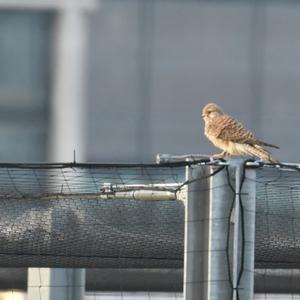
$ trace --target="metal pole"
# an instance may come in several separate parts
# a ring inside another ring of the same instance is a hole
[[[208,204],[206,200],[209,198],[209,191],[208,187],[209,185],[207,180],[203,179],[188,185],[187,188],[187,199],[185,207],[185,219],[184,262],[184,284],[183,291],[185,300],[204,299],[202,295],[203,291],[203,282],[202,271],[205,267],[205,262],[202,258],[202,247],[204,240],[203,235],[206,225],[203,221],[204,217],[207,213],[208,209]],[[201,176],[206,177],[209,173],[208,167],[203,167],[192,170],[191,167],[186,167],[186,180],[188,181],[193,179],[193,175],[197,177]],[[199,189],[198,193],[192,191],[194,189]]]
[[[84,89],[85,69],[86,32],[87,27],[85,11],[82,10],[80,5],[73,1],[71,5],[64,7],[58,11],[54,19],[55,21],[53,35],[54,41],[53,56],[54,60],[52,64],[53,68],[52,81],[53,85],[52,98],[50,103],[51,109],[51,123],[49,143],[49,161],[71,161],[73,158],[73,151],[76,150],[76,156],[80,161],[84,161],[85,151],[84,114],[85,100]],[[45,269],[32,269],[31,267],[28,271],[28,299],[33,300],[66,300],[70,299],[79,300],[84,300],[85,282],[85,269],[65,269],[61,268]],[[33,286],[40,282],[38,290]],[[35,292],[43,290],[43,295]]]
[[[229,300],[231,288],[228,279],[228,271],[226,263],[226,241],[229,210],[232,197],[232,193],[228,186],[225,169],[209,179],[208,175],[217,168],[204,166],[194,168],[187,167],[187,180],[194,180],[187,188],[187,196],[185,220],[185,232],[184,297],[185,300],[202,300],[215,299]]]
[[[66,300],[70,299],[75,300],[84,300],[85,282],[85,270],[78,272],[77,269],[37,268],[30,268],[28,272],[28,299],[33,300],[52,300],[57,299],[62,300]]]
[[[187,196],[185,212],[185,240],[184,263],[184,300],[232,300],[234,288],[239,284],[239,299],[248,300],[253,299],[254,251],[255,209],[255,170],[247,170],[247,179],[243,183],[242,187],[244,227],[244,248],[242,248],[241,229],[241,224],[239,212],[235,212],[235,223],[231,224],[230,209],[233,201],[240,200],[230,187],[228,175],[232,173],[239,176],[235,184],[239,191],[241,169],[236,169],[234,163],[227,173],[225,168],[213,176],[207,177],[213,172],[217,171],[219,167],[200,166],[196,167],[187,167],[186,177],[191,183],[187,185]],[[240,260],[244,249],[244,257],[243,270],[240,280]],[[234,236],[230,238],[233,231]],[[232,286],[230,280],[232,278]]]
[[[50,104],[51,115],[49,145],[49,161],[69,161],[73,160],[73,151],[76,150],[76,159],[83,161],[85,157],[85,110],[86,106],[85,95],[86,62],[85,59],[86,53],[87,25],[86,14],[75,5],[73,7],[59,11],[56,15],[53,34],[53,55],[54,59],[53,64],[53,85],[52,98]]]
[[[244,171],[243,161],[234,162],[235,182],[235,189],[236,193],[233,220],[233,244],[232,263],[233,285],[234,287],[233,300],[240,299],[250,300],[253,299],[254,287],[254,265],[255,233],[255,217],[256,203],[255,190],[256,186],[255,182],[256,174],[254,169],[245,169]]]
[[[193,154],[179,155],[161,154],[157,154],[156,156],[156,160],[157,164],[173,163],[180,162],[189,161],[193,162],[194,161],[198,161],[202,160],[205,161],[209,161],[211,156],[202,154]]]
[[[237,164],[236,164],[234,172],[235,172],[235,190],[236,192],[234,202],[234,209],[232,212],[232,217],[231,215],[233,226],[233,240],[232,263],[232,270],[233,284],[235,288],[233,291],[233,300],[237,300],[237,292],[236,288],[238,283],[238,274],[239,270],[241,267],[240,262],[239,264],[241,258],[241,254],[239,251],[240,246],[241,248],[240,241],[241,230],[240,225],[241,227],[240,218],[240,205],[239,200],[240,196],[239,191],[240,193],[241,184],[242,162]]]

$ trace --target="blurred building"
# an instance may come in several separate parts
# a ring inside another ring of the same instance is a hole
[[[298,65],[300,60],[300,3],[290,0],[286,1],[230,0],[225,1],[191,0],[104,0],[90,4],[79,4],[80,26],[74,29],[71,25],[71,36],[60,31],[59,14],[65,13],[76,1],[62,0],[0,0],[0,161],[22,162],[47,161],[55,159],[52,136],[54,131],[65,131],[67,137],[69,127],[84,131],[78,136],[77,146],[69,144],[69,139],[55,141],[65,149],[63,160],[73,160],[72,148],[77,150],[79,159],[90,161],[139,162],[154,161],[156,153],[211,153],[215,151],[203,135],[203,124],[201,118],[201,109],[208,102],[215,101],[268,142],[279,145],[282,149],[273,153],[275,157],[284,161],[295,162],[299,161],[298,148],[300,144],[296,130],[300,108],[300,69]],[[67,115],[75,109],[79,111],[78,122],[70,121]],[[59,123],[52,115],[60,109],[61,113]],[[76,67],[72,67],[76,56],[79,61]],[[59,108],[59,99],[65,99],[64,104]],[[78,39],[71,37],[78,32]]]
[[[197,0],[177,1],[158,0],[154,1],[108,1],[102,1],[102,8],[92,19],[89,59],[89,73],[88,96],[89,101],[88,148],[88,160],[135,161],[152,160],[157,152],[178,153],[210,153],[215,151],[203,136],[203,124],[200,116],[203,105],[210,101],[215,101],[263,138],[282,147],[274,155],[285,161],[298,161],[298,139],[294,137],[300,105],[300,70],[298,63],[300,56],[300,40],[297,29],[300,24],[300,5],[295,1],[204,1]]]
[[[256,132],[258,136],[282,147],[275,155],[285,161],[298,161],[298,139],[294,137],[294,129],[297,125],[300,90],[298,82],[300,70],[297,64],[300,54],[300,40],[297,29],[299,25],[300,7],[296,1],[181,1],[103,0],[97,10],[87,16],[87,63],[83,68],[84,72],[82,76],[86,89],[84,93],[86,128],[85,132],[86,148],[86,159],[92,161],[152,161],[157,152],[182,153],[210,153],[215,151],[202,135],[203,126],[200,114],[202,106],[209,101],[214,100]],[[53,55],[54,32],[56,14],[52,9],[36,10],[10,5],[2,7],[0,22],[0,73],[1,137],[0,154],[3,161],[47,161],[47,156],[51,100],[53,93],[54,72]],[[68,108],[63,108],[67,125]],[[65,48],[73,48],[66,39]]]

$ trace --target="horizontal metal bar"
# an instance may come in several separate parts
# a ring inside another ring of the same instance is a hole
[[[157,154],[156,159],[156,163],[159,164],[174,163],[179,162],[183,162],[187,161],[194,162],[202,161],[205,162],[209,162],[211,157],[210,155],[198,154],[177,155],[164,154]]]
[[[154,201],[169,201],[174,200],[185,201],[186,197],[186,190],[184,189],[178,191],[156,190],[152,190],[141,189],[137,190],[133,190],[112,192],[96,193],[59,193],[43,194],[23,195],[21,196],[17,194],[13,195],[0,195],[0,199],[20,199],[18,198],[26,199],[49,200],[63,200],[67,199],[76,200],[129,200]]]
[[[118,184],[104,183],[102,186],[101,191],[105,192],[106,191],[119,191],[138,190],[142,189],[145,190],[159,190],[163,191],[170,190],[175,190],[179,189],[182,185],[184,183],[172,183],[152,184]]]

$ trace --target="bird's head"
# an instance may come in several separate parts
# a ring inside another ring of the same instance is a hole
[[[224,115],[224,113],[223,111],[217,104],[213,103],[209,103],[203,108],[202,112],[202,116],[204,119],[205,120],[210,120],[214,118],[219,116]]]

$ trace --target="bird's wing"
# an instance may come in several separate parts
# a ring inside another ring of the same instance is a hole
[[[218,129],[217,135],[216,137],[226,141],[230,141],[238,143],[256,144],[257,140],[253,133],[244,128],[243,125],[230,116],[226,115],[224,115],[219,117],[215,124]]]

